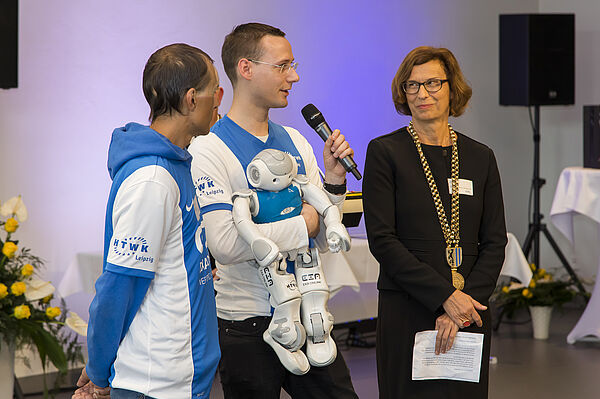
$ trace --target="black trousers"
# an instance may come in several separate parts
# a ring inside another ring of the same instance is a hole
[[[312,367],[306,375],[300,376],[295,375],[286,370],[281,364],[273,349],[263,341],[262,335],[270,323],[270,317],[253,317],[242,321],[231,321],[218,319],[221,358],[219,366],[219,371],[225,399],[279,399],[281,387],[294,399],[315,398],[358,399],[353,387],[348,369],[341,353],[339,351],[335,362],[325,367]]]

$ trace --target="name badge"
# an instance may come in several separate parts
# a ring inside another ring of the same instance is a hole
[[[471,180],[463,179],[459,179],[459,196],[460,194],[464,195],[473,196],[473,183]],[[452,194],[452,180],[450,177],[448,180],[449,193]]]

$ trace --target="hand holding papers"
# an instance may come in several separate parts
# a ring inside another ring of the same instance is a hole
[[[473,382],[479,382],[483,348],[483,343],[484,335],[477,333],[457,332],[452,349],[445,353],[437,355],[435,353],[435,342],[438,331],[432,330],[419,332],[415,336],[415,342],[413,352],[413,357],[412,380],[446,379]]]

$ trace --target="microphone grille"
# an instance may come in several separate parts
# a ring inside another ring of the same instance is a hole
[[[315,130],[319,124],[326,122],[323,116],[316,106],[311,103],[302,108],[301,112],[307,123]]]

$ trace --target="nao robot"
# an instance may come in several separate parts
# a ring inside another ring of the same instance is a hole
[[[304,201],[313,206],[324,219],[328,247],[331,252],[346,251],[350,250],[350,238],[341,221],[340,212],[321,189],[309,182],[306,176],[297,174],[297,163],[293,157],[279,150],[267,149],[257,154],[249,164],[246,171],[248,180],[255,189],[233,194],[233,218],[240,236],[250,245],[258,266],[258,273],[270,296],[270,302],[274,309],[271,323],[263,335],[263,340],[272,347],[285,368],[296,375],[307,374],[311,365],[321,367],[331,364],[337,356],[337,348],[330,334],[333,327],[333,317],[327,309],[329,293],[316,248],[300,248],[281,254],[278,246],[259,231],[256,224],[272,222],[299,215]],[[286,271],[288,260],[295,263],[295,275]],[[306,340],[306,356],[300,349]]]

